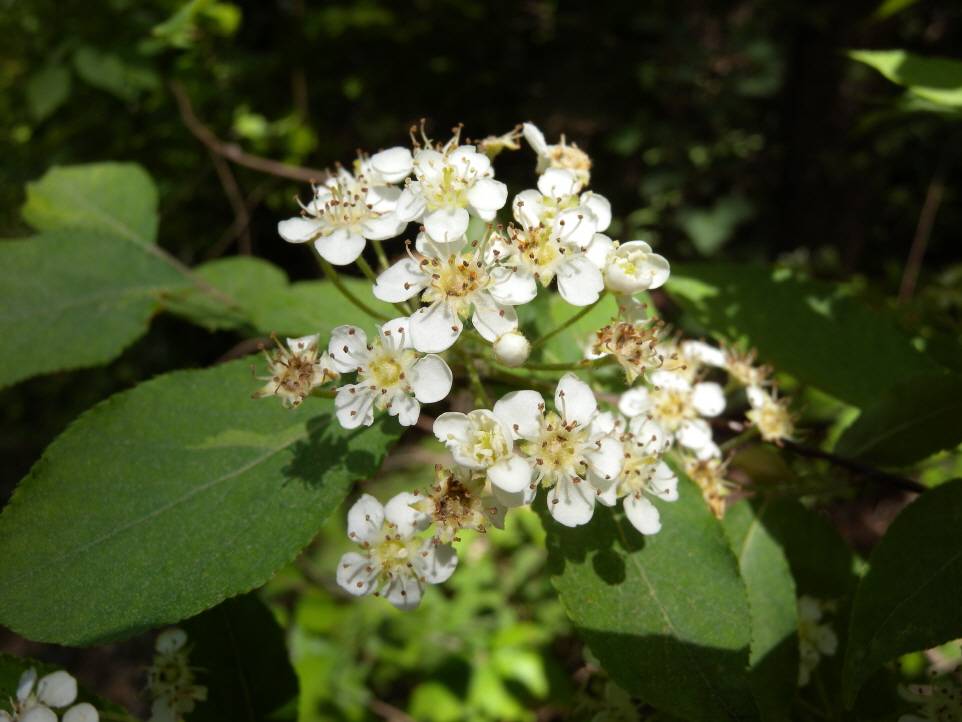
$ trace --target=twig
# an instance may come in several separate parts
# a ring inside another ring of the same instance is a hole
[[[207,251],[204,257],[206,261],[222,255],[236,238],[248,228],[252,220],[251,214],[260,204],[266,196],[275,186],[276,181],[272,177],[255,187],[245,200],[246,218],[236,217],[233,223]]]
[[[415,720],[399,709],[385,702],[376,698],[371,698],[368,703],[368,707],[373,713],[389,722],[415,722]]]
[[[244,357],[261,350],[270,347],[272,341],[270,337],[255,337],[242,340],[227,351],[214,362],[218,364]]]
[[[371,317],[380,321],[385,321],[390,320],[387,316],[372,309],[347,288],[329,262],[323,259],[314,248],[313,244],[310,244],[315,253],[325,276],[337,289],[345,298],[363,312]]]
[[[562,332],[577,322],[589,313],[604,298],[605,294],[603,292],[596,301],[587,306],[554,329],[545,334],[531,343],[531,347],[535,348],[542,345],[556,335]]]
[[[901,490],[916,493],[921,493],[929,489],[924,485],[909,478],[889,473],[866,464],[828,452],[818,449],[804,446],[785,439],[782,443],[783,448],[804,457],[821,459],[837,466]]]
[[[242,255],[252,255],[252,240],[249,228],[250,224],[250,218],[245,200],[235,177],[229,165],[223,158],[210,150],[210,156],[216,171],[222,187],[235,214],[235,221],[233,225],[241,228],[239,250]]]
[[[214,153],[236,164],[267,174],[304,182],[319,182],[329,177],[329,171],[299,166],[295,166],[248,153],[235,144],[223,141],[198,119],[186,91],[177,81],[171,81],[170,87],[178,106],[182,121],[191,133]]]
[[[945,164],[943,160],[938,167],[928,187],[916,229],[906,262],[901,281],[898,299],[898,303],[906,303],[911,299],[914,293],[935,219],[942,201],[944,193],[944,186]]]

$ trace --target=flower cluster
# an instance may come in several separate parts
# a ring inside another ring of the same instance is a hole
[[[803,595],[798,601],[799,645],[800,660],[798,686],[805,686],[809,683],[812,673],[819,663],[822,656],[832,656],[837,652],[838,638],[832,627],[822,619],[825,614],[834,610],[834,604]]]
[[[373,297],[398,309],[398,318],[380,317],[374,330],[341,324],[330,333],[325,352],[319,335],[290,340],[267,359],[270,373],[256,396],[276,395],[291,408],[312,394],[333,397],[336,420],[347,430],[370,425],[385,412],[406,427],[418,424],[423,406],[448,400],[449,409],[428,422],[452,460],[436,468],[431,487],[398,495],[383,504],[366,493],[348,511],[348,535],[360,548],[343,556],[337,570],[337,582],[352,595],[377,594],[404,610],[419,604],[425,585],[443,582],[456,570],[459,531],[500,527],[508,510],[543,498],[548,515],[569,528],[590,523],[597,506],[620,506],[628,522],[642,535],[658,534],[663,524],[659,504],[678,499],[680,468],[698,484],[708,505],[720,516],[730,490],[722,446],[716,443],[714,426],[734,403],[725,394],[737,393],[747,411],[743,425],[764,440],[779,443],[792,435],[792,417],[771,383],[771,373],[749,354],[670,336],[637,295],[663,287],[671,274],[668,261],[643,240],[617,241],[608,235],[613,214],[608,199],[589,188],[591,160],[583,150],[563,139],[550,145],[536,125],[528,124],[476,144],[462,143],[460,126],[443,144],[432,141],[422,127],[412,130],[412,148],[396,147],[357,159],[351,172],[339,167],[302,207],[302,215],[279,223],[279,234],[290,242],[311,242],[325,264],[344,265],[355,261],[371,282]],[[588,339],[584,361],[530,366],[559,372],[556,384],[524,374],[532,352],[565,325],[529,342],[518,311],[551,287],[572,307],[572,318],[581,318],[606,295],[616,298],[618,314]],[[492,159],[504,150],[517,150],[522,136],[536,153],[537,182],[509,199],[507,186],[495,177]],[[491,404],[484,379],[515,388]],[[466,376],[475,400],[473,408],[456,388],[455,373]],[[404,235],[409,222],[417,226],[392,255],[380,242]],[[382,266],[376,274],[361,256],[369,240]],[[625,383],[609,372],[603,366],[622,368]],[[598,369],[586,380],[571,372]],[[346,298],[371,314],[362,301]]]
[[[962,718],[962,670],[957,666],[949,671],[940,673],[937,668],[929,671],[933,678],[930,684],[915,684],[899,688],[901,698],[918,706],[916,713],[905,714],[899,717],[898,722],[956,722]]]
[[[190,666],[188,656],[190,651],[187,634],[180,628],[170,628],[160,633],[155,642],[155,654],[152,665],[148,670],[148,691],[153,700],[149,722],[182,722],[185,715],[193,711],[197,702],[207,699],[207,687],[196,684],[195,677],[196,669]]]
[[[91,704],[85,702],[74,704],[77,698],[78,690],[76,679],[65,671],[57,671],[38,678],[36,670],[32,668],[22,674],[17,685],[16,696],[11,702],[12,707],[10,711],[0,711],[0,722],[57,722],[58,714],[55,710],[66,708],[60,718],[61,722],[98,722],[99,714]]]

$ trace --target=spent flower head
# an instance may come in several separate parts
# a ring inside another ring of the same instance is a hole
[[[319,333],[298,338],[287,338],[285,347],[275,338],[276,349],[271,355],[265,351],[269,375],[257,378],[266,382],[264,386],[253,394],[253,398],[263,398],[269,396],[277,396],[285,407],[292,408],[299,406],[311,393],[314,389],[339,378],[339,373],[332,363],[328,352],[319,352]]]

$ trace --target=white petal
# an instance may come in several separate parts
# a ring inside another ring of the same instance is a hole
[[[62,670],[43,676],[37,684],[37,698],[44,704],[51,707],[64,707],[73,703],[76,699],[78,690],[76,678]]]
[[[449,544],[437,544],[432,540],[427,540],[414,560],[415,568],[428,584],[440,584],[449,579],[457,567],[458,559],[455,550]]]
[[[456,240],[466,233],[470,219],[467,209],[458,207],[446,207],[431,211],[426,213],[423,219],[426,233],[434,240],[440,242],[447,242]]]
[[[532,390],[521,390],[508,393],[494,404],[493,412],[511,431],[514,437],[532,440],[536,439],[540,434],[543,417],[544,401],[542,395]]]
[[[520,492],[530,485],[532,477],[532,469],[530,464],[518,455],[514,455],[502,460],[488,468],[487,476],[492,484],[510,493]]]
[[[764,406],[767,404],[772,403],[772,399],[766,391],[760,387],[754,385],[746,388],[746,395],[750,405],[754,408],[759,408]]]
[[[395,525],[399,534],[404,538],[408,538],[417,532],[425,529],[431,524],[431,518],[429,514],[415,509],[411,506],[424,500],[419,494],[408,492],[401,492],[390,499],[384,507],[384,513],[386,520]]]
[[[528,230],[539,225],[541,217],[544,211],[543,198],[541,194],[537,190],[531,189],[527,189],[517,194],[513,200],[512,207],[515,220]]]
[[[155,647],[156,651],[162,654],[171,654],[183,648],[186,644],[188,640],[186,632],[179,628],[170,628],[161,632],[155,641]]]
[[[681,392],[685,392],[691,390],[691,383],[685,377],[678,373],[671,371],[659,370],[652,372],[649,376],[649,380],[654,387],[660,389],[669,389]]]
[[[442,179],[444,169],[447,164],[443,155],[437,151],[431,148],[426,148],[418,150],[414,154],[414,173],[420,178],[430,181],[436,182]]]
[[[380,533],[384,519],[384,508],[376,498],[368,494],[362,494],[348,511],[347,520],[348,537],[357,543],[373,541]]]
[[[336,393],[335,400],[335,414],[342,427],[346,429],[354,429],[363,425],[370,426],[373,422],[373,410],[376,394],[367,387],[356,384],[350,384],[339,388]]]
[[[415,349],[422,352],[441,352],[451,347],[457,340],[463,329],[463,325],[458,317],[446,303],[436,302],[429,306],[419,308],[410,318],[410,325],[411,341]]]
[[[278,233],[285,241],[293,243],[301,243],[309,241],[315,238],[321,231],[326,226],[325,222],[318,219],[301,217],[299,216],[279,222],[277,227]]]
[[[369,162],[371,168],[375,170],[382,180],[386,183],[398,183],[411,173],[413,168],[413,160],[411,152],[408,148],[397,146],[376,153],[370,157]]]
[[[554,519],[565,526],[574,527],[588,523],[591,519],[595,504],[596,492],[593,486],[584,480],[576,484],[567,479],[563,479],[549,490],[547,498],[548,509]]]
[[[491,490],[493,495],[497,502],[507,508],[514,508],[525,505],[530,504],[536,496],[537,489],[537,485],[532,483],[520,492],[513,493],[507,492],[499,487],[492,485]]]
[[[27,699],[32,692],[38,676],[35,668],[29,668],[22,673],[17,684],[16,697],[21,702]]]
[[[727,358],[725,353],[722,349],[704,342],[695,340],[683,341],[680,348],[683,355],[689,358],[693,359],[702,364],[720,368],[724,368],[727,364]]]
[[[597,410],[597,402],[591,388],[573,373],[567,373],[558,382],[554,398],[555,406],[566,423],[575,423],[581,427],[588,426]]]
[[[346,265],[354,262],[361,254],[364,249],[366,242],[365,238],[358,233],[344,229],[337,229],[328,235],[322,236],[315,241],[314,245],[318,252],[325,260],[334,265]]]
[[[607,198],[596,193],[589,191],[580,196],[581,205],[587,207],[594,215],[596,219],[596,229],[599,233],[605,231],[610,225],[612,217],[610,203]]]
[[[442,358],[433,354],[429,354],[420,359],[411,368],[409,381],[416,398],[422,403],[433,403],[444,399],[450,392],[453,381],[453,376],[451,370]]]
[[[577,193],[579,186],[579,182],[576,175],[571,171],[566,169],[552,168],[548,168],[539,178],[537,184],[538,189],[543,195],[553,199],[562,198],[566,198]]]
[[[13,718],[11,717],[10,713],[4,710],[0,710],[0,722],[14,722]]]
[[[378,571],[369,556],[355,552],[349,552],[342,555],[337,566],[336,579],[339,586],[347,592],[353,595],[364,595],[370,593]]]
[[[610,507],[615,505],[617,501],[617,496],[618,484],[610,484],[602,491],[596,494],[596,500],[605,506]]]
[[[526,304],[534,299],[537,294],[537,283],[530,271],[502,266],[497,266],[489,273],[494,280],[494,284],[489,290],[491,297],[500,304],[514,306]]]
[[[454,167],[459,177],[466,179],[477,178],[490,175],[491,167],[491,161],[485,154],[479,153],[474,145],[462,145],[448,155],[448,163]]]
[[[389,414],[397,417],[398,422],[403,426],[412,426],[416,424],[420,414],[420,404],[418,400],[412,397],[402,394],[398,394],[392,399],[388,409]]]
[[[391,303],[397,303],[411,298],[416,295],[426,287],[430,277],[423,272],[419,263],[410,258],[403,258],[382,272],[377,278],[373,290],[373,295],[380,300]]]
[[[591,447],[583,453],[593,480],[600,489],[604,489],[620,475],[624,461],[624,449],[622,443],[610,435],[598,440],[596,447]]]
[[[400,610],[405,611],[413,610],[419,605],[423,592],[421,584],[414,574],[406,572],[399,572],[380,592],[391,604]]]
[[[531,122],[524,122],[522,128],[523,136],[528,143],[538,156],[542,156],[547,154],[548,148],[545,138],[541,130]]]
[[[328,346],[328,352],[335,367],[340,373],[348,373],[367,363],[370,353],[367,348],[368,341],[365,332],[356,326],[344,325],[333,328]]]
[[[645,387],[636,387],[628,390],[621,395],[618,405],[619,411],[626,416],[630,418],[642,415],[648,411],[651,404],[649,390]]]
[[[395,186],[373,185],[368,188],[365,198],[365,204],[375,213],[393,216],[397,220],[394,212],[401,194],[402,190]],[[402,223],[402,229],[404,222],[397,221]]]
[[[702,419],[684,421],[675,434],[679,444],[696,451],[713,442],[711,429],[708,423]]]
[[[561,296],[569,303],[576,306],[586,306],[596,302],[604,288],[604,281],[601,271],[584,254],[578,254],[571,257],[559,267],[557,275],[558,290]]]
[[[724,393],[720,385],[713,382],[703,382],[695,385],[692,394],[692,404],[701,416],[711,417],[717,416],[724,411],[726,404]]]
[[[707,443],[703,446],[695,450],[697,459],[701,461],[712,459],[722,459],[722,453],[720,447],[712,441]]]
[[[658,533],[661,528],[660,515],[656,507],[646,497],[632,494],[624,498],[623,505],[626,516],[633,526],[643,535],[653,535]]]
[[[587,247],[598,230],[596,219],[592,213],[581,207],[560,212],[553,223],[553,234],[565,243],[575,246],[580,249]]]
[[[419,183],[412,182],[403,190],[397,202],[395,213],[400,220],[406,222],[419,220],[423,216],[426,206],[425,200],[421,192],[421,188]]]
[[[412,348],[410,336],[410,322],[408,317],[399,317],[386,322],[379,328],[379,336],[382,347],[390,350],[396,352],[406,349]]]
[[[659,498],[665,501],[672,502],[678,500],[678,479],[676,475],[668,465],[663,462],[659,462],[651,479],[648,484],[650,492]]]
[[[518,329],[518,321],[517,314],[513,306],[497,304],[487,293],[479,293],[474,297],[475,304],[472,319],[473,326],[484,339],[493,343],[501,336]]]
[[[482,178],[475,182],[466,194],[467,201],[473,208],[479,211],[489,211],[494,212],[504,207],[507,199],[507,186],[503,183],[494,179]]]
[[[670,446],[670,440],[663,428],[658,422],[643,413],[633,417],[628,424],[628,429],[634,437],[634,442],[642,447],[646,454],[659,455]]]
[[[387,212],[377,216],[372,216],[364,220],[362,224],[362,234],[366,239],[375,240],[384,240],[394,238],[404,231],[407,221],[402,221],[392,212]]]
[[[42,705],[38,705],[30,709],[18,717],[18,722],[57,722],[57,715],[47,707]]]
[[[62,718],[62,722],[99,722],[99,715],[95,707],[88,703],[80,703],[69,708]]]
[[[592,238],[584,252],[587,258],[601,270],[606,266],[608,259],[614,248],[614,243],[611,238],[601,233],[596,233]]]
[[[467,415],[459,412],[445,412],[437,417],[433,425],[433,431],[437,439],[446,445],[453,444],[463,444],[468,440],[471,427],[471,423]]]

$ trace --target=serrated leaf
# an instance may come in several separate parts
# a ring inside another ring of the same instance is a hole
[[[742,340],[757,350],[762,361],[830,393],[837,398],[862,408],[874,404],[881,390],[891,387],[908,376],[938,374],[943,370],[937,363],[914,349],[909,338],[899,330],[891,319],[845,296],[840,285],[801,279],[788,271],[747,264],[714,263],[674,265],[666,290],[707,329],[733,340]]]
[[[920,56],[901,50],[888,50],[880,51],[856,50],[849,53],[850,57],[875,69],[890,81],[908,89],[910,93],[942,106],[958,109],[962,108],[962,62],[949,58]]]
[[[708,511],[695,484],[682,477],[679,486],[680,500],[670,504],[657,502],[662,519],[662,530],[653,537],[642,537],[620,513],[599,507],[590,524],[572,529],[562,527],[543,515],[548,536],[549,565],[562,601],[579,632],[613,680],[628,691],[661,710],[697,722],[758,719],[758,713],[752,697],[748,670],[751,618],[745,588],[721,525]]]
[[[116,237],[102,232],[74,231],[69,232],[49,232],[31,239],[0,242],[0,334],[5,340],[5,352],[0,358],[0,387],[35,375],[60,370],[92,366],[109,361],[144,333],[161,294],[184,287],[183,278],[163,262]]]
[[[150,246],[155,242],[157,230],[157,192],[151,177],[137,163],[101,163],[50,168],[38,181],[26,184],[27,199],[21,211],[24,220],[38,230],[82,229],[105,232],[142,246]]]
[[[954,480],[924,493],[898,515],[871,555],[869,569],[859,585],[853,607],[844,664],[843,686],[847,706],[851,706],[864,682],[883,664],[901,654],[926,649],[962,636],[962,617],[959,613],[959,593],[962,583],[962,480]]]
[[[207,696],[190,715],[190,722],[258,722],[262,720],[295,720],[297,715],[298,681],[290,661],[284,633],[272,613],[255,594],[248,594],[228,600],[183,624],[191,645],[190,663],[203,671],[198,674],[198,682],[207,687]]]
[[[744,500],[728,508],[722,523],[739,564],[740,572],[747,588],[751,614],[752,636],[750,659],[751,677],[756,701],[764,720],[786,720],[794,696],[798,679],[797,608],[794,579],[780,544],[767,527],[767,514],[773,505],[763,502],[754,507]]]
[[[51,445],[20,485],[0,517],[0,576],[5,580],[0,602],[0,623],[33,640],[79,645],[117,638],[192,616],[227,598],[260,585],[310,541],[326,516],[340,504],[353,482],[373,473],[400,432],[396,420],[384,418],[372,427],[345,432],[333,419],[332,401],[310,398],[296,411],[285,410],[274,399],[250,400],[256,386],[248,359],[204,370],[168,373],[108,399],[81,417]]]
[[[901,466],[920,461],[937,452],[953,448],[962,442],[962,377],[944,374],[909,379],[880,395],[876,403],[865,408],[840,439],[835,450],[841,455],[859,458],[878,465]]]

